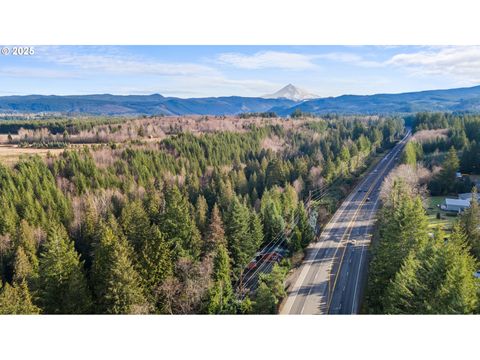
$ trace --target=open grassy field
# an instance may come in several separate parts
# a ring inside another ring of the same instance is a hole
[[[53,154],[58,154],[64,151],[64,149],[48,149],[26,148],[22,148],[12,145],[0,144],[0,163],[7,165],[12,165],[16,163],[22,155],[38,155],[42,157],[46,157],[48,153]]]
[[[427,207],[426,211],[428,216],[429,222],[429,227],[432,231],[436,228],[440,227],[447,233],[447,237],[451,229],[453,224],[457,219],[458,217],[452,214],[453,213],[446,212],[440,209],[440,206],[443,202],[445,198],[444,196],[432,196],[427,199]],[[440,219],[437,218],[437,213],[440,213]]]

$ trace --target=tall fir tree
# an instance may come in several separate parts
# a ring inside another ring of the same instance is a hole
[[[449,150],[442,164],[442,168],[438,174],[433,179],[430,184],[434,191],[439,193],[446,194],[455,190],[456,184],[456,174],[459,170],[460,163],[455,148],[452,146]]]
[[[203,252],[205,255],[214,252],[220,244],[226,245],[225,231],[219,208],[217,204],[215,204],[210,217],[210,221],[206,237],[204,243],[204,247]]]
[[[214,258],[213,281],[213,286],[209,289],[208,296],[208,301],[207,312],[210,314],[223,314],[234,313],[235,309],[234,304],[234,297],[232,283],[230,273],[230,259],[225,244],[219,242]]]
[[[19,283],[14,283],[13,286],[6,282],[2,288],[0,283],[0,315],[9,315],[32,314],[40,314],[40,308],[33,304],[31,295],[30,294],[27,283],[24,280]]]
[[[305,208],[302,202],[299,202],[296,211],[296,215],[298,218],[297,227],[301,234],[301,244],[304,248],[308,246],[314,239],[315,235],[313,230],[309,222],[308,213]]]
[[[204,196],[200,194],[200,197],[199,195],[195,204],[195,221],[198,228],[201,233],[204,234],[206,230],[208,217],[208,205],[206,200]]]
[[[462,229],[466,235],[467,241],[471,249],[472,253],[476,258],[478,260],[480,260],[480,207],[478,201],[478,194],[476,186],[472,190],[472,196],[470,204],[470,207],[463,212],[460,217],[460,222]]]
[[[162,215],[161,227],[162,231],[172,246],[174,257],[181,257],[186,256],[196,260],[201,253],[201,241],[199,232],[192,217],[191,206],[187,199],[180,191],[175,184],[166,190],[165,199],[165,209]]]
[[[420,262],[412,252],[404,261],[399,271],[395,275],[394,280],[387,286],[385,297],[382,299],[384,308],[384,313],[391,314],[413,314],[419,311],[420,305],[422,301],[419,297],[418,291],[420,290],[421,284],[417,277],[417,271],[420,266]]]
[[[239,201],[237,197],[235,197],[231,205],[228,217],[226,233],[227,233],[228,245],[228,249],[232,257],[233,267],[233,271],[236,276],[240,275],[244,268],[248,263],[253,253],[251,253],[251,247],[252,239],[250,235],[249,220],[249,209]]]
[[[271,289],[264,282],[260,282],[260,283],[256,291],[255,300],[253,304],[252,312],[255,314],[276,314],[277,300]]]
[[[144,244],[150,236],[150,232],[151,228],[150,224],[150,220],[148,215],[140,201],[135,201],[129,202],[124,206],[119,222],[127,239],[137,254],[141,250]]]
[[[260,248],[262,244],[264,239],[263,234],[263,226],[261,222],[260,216],[256,213],[254,209],[252,209],[250,216],[250,221],[249,221],[251,241],[252,245],[253,251],[255,251]]]
[[[50,228],[44,248],[40,255],[39,273],[37,289],[38,288],[39,303],[44,312],[50,314],[74,314],[89,313],[91,310],[91,298],[83,268],[83,263],[80,258],[74,247],[73,241],[71,241],[62,225],[56,224],[52,224]]]
[[[123,237],[114,219],[110,219],[109,224],[103,224],[101,231],[100,240],[95,249],[92,271],[97,307],[97,311],[101,313],[116,314],[130,314],[147,313],[150,309],[145,297],[144,289],[141,285],[141,279],[132,262],[132,250],[124,236]]]
[[[19,225],[18,230],[16,236],[16,246],[19,247],[21,246],[29,262],[32,267],[33,272],[38,272],[37,244],[34,233],[34,228],[28,224],[25,220],[22,220]]]
[[[275,314],[278,306],[282,298],[286,295],[284,282],[286,273],[284,269],[275,263],[270,274],[264,274],[260,275],[258,288],[256,292],[253,312],[257,314]]]
[[[34,268],[35,265],[33,265],[26,253],[23,246],[18,246],[15,253],[14,262],[14,267],[13,280],[14,282],[31,281],[37,277],[38,273],[38,261],[37,264],[37,269]]]
[[[460,227],[455,225],[449,240],[445,243],[445,235],[441,230],[437,230],[434,237],[420,248],[415,251],[411,251],[393,280],[388,287],[385,298],[385,312],[396,314],[467,314],[472,313],[476,310],[478,302],[477,294],[479,289],[477,281],[473,275],[476,268],[475,261],[468,252],[465,241],[465,236]]]
[[[150,231],[150,235],[144,243],[139,255],[139,273],[142,278],[145,288],[148,293],[152,303],[159,307],[157,294],[157,290],[166,278],[173,275],[173,261],[168,244],[160,230],[157,226],[153,225]]]
[[[366,297],[369,310],[375,313],[383,313],[384,296],[388,285],[394,278],[412,249],[419,248],[428,241],[428,221],[420,198],[411,198],[404,182],[395,180],[392,190],[379,215],[378,232],[378,240],[373,250],[373,257],[370,265]]]
[[[432,296],[431,299],[436,298],[439,300],[434,303],[439,305],[435,309],[435,313],[446,314],[467,314],[476,312],[479,302],[478,296],[480,288],[477,280],[473,275],[477,268],[477,261],[470,255],[467,236],[460,225],[455,224],[448,242],[443,249],[446,269],[445,276],[437,292],[437,296]]]

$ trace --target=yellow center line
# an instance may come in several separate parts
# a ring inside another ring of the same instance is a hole
[[[355,221],[359,211],[362,209],[368,197],[378,181],[378,179],[382,178],[391,162],[394,158],[397,155],[392,151],[390,160],[381,173],[381,176],[377,178],[377,180],[373,182],[354,214],[352,219],[347,226],[347,230],[340,241],[340,245],[343,241],[344,243],[345,238],[350,236],[353,229],[352,224]],[[330,308],[338,277],[339,272],[340,273],[343,262],[344,257],[346,250],[346,246],[344,246],[338,269],[335,275],[333,286],[331,290],[329,288],[328,300],[326,312],[328,315]],[[403,141],[408,137],[408,133],[407,136],[400,142],[403,146]],[[332,265],[332,271],[334,266],[334,259]],[[329,278],[332,277],[330,273]],[[333,257],[335,258],[336,253]],[[400,152],[398,150],[397,154]],[[330,278],[329,281],[330,284]]]
[[[375,183],[370,186],[370,187],[366,194],[363,198],[360,204],[355,212],[353,217],[350,221],[347,227],[347,230],[340,241],[341,244],[344,240],[350,236],[353,229],[352,223],[355,221],[359,211],[361,210],[372,190],[375,185]],[[344,247],[340,261],[339,267],[335,275],[333,286],[330,294],[329,295],[329,300],[327,306],[327,314],[329,312],[333,295],[336,285],[339,273],[340,273],[343,262],[344,257],[346,250],[346,245]],[[333,264],[332,269],[333,271]]]

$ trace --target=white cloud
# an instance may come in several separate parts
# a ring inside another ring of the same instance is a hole
[[[28,79],[37,78],[73,78],[83,80],[74,84],[74,90],[53,91],[57,93],[102,93],[127,94],[141,94],[160,93],[167,96],[193,97],[234,95],[255,96],[278,88],[284,85],[264,80],[252,78],[234,78],[217,70],[212,66],[207,66],[201,63],[187,62],[168,62],[125,53],[122,49],[107,47],[49,47],[36,48],[38,67],[27,68],[18,66],[0,69],[0,77],[15,77]],[[91,81],[104,75],[112,81],[102,82]]]
[[[151,60],[120,53],[114,49],[104,48],[90,48],[88,54],[81,51],[71,51],[67,48],[50,48],[42,49],[43,59],[56,64],[73,67],[75,69],[86,71],[97,71],[117,74],[152,75],[167,76],[214,75],[218,74],[216,70],[208,66],[192,63],[175,63],[159,62]]]
[[[405,68],[413,75],[418,76],[424,75],[445,76],[451,77],[462,82],[471,84],[480,82],[480,46],[448,46],[446,47],[432,47],[428,49],[411,53],[403,53],[397,54],[390,58],[385,64],[393,66]]]
[[[264,93],[269,92],[273,89],[278,90],[283,84],[257,79],[234,79],[223,76],[197,76],[188,78],[184,77],[179,78],[172,82],[169,91],[165,91],[166,94],[174,96],[192,96],[196,97],[201,96],[230,96],[234,95],[243,96],[259,96]],[[186,92],[185,89],[191,89]]]
[[[368,60],[361,56],[357,54],[345,52],[332,52],[330,53],[315,55],[315,58],[322,59],[326,59],[332,61],[342,62],[364,67],[379,67],[383,65],[381,62],[370,60]]]
[[[295,70],[309,70],[320,67],[314,60],[327,60],[337,62],[341,62],[363,67],[380,67],[384,65],[378,61],[369,60],[357,54],[346,52],[333,52],[321,54],[303,54],[287,52],[267,51],[262,51],[252,55],[248,55],[239,53],[228,53],[220,54],[216,60],[220,63],[229,65],[243,69],[265,69],[270,68],[274,69]]]
[[[251,55],[247,55],[239,53],[223,53],[218,56],[218,62],[243,69],[258,69],[273,68],[291,70],[298,70],[311,69],[316,67],[312,56],[302,54],[285,52],[269,51],[262,51]]]
[[[115,94],[126,95],[130,94],[145,95],[155,93],[159,93],[165,96],[186,97],[207,97],[230,96],[258,96],[273,89],[277,90],[284,85],[261,80],[247,79],[232,79],[221,76],[216,76],[212,77],[206,76],[195,76],[193,77],[166,77],[164,82],[159,86],[152,85],[139,87],[134,85],[130,86],[120,86],[115,89]],[[97,91],[104,92],[111,92],[111,88]]]
[[[4,67],[0,69],[0,76],[8,77],[31,78],[54,78],[58,79],[75,78],[79,77],[79,75],[70,71],[57,70],[51,69],[31,67]]]

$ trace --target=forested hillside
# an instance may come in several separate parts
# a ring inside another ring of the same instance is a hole
[[[328,120],[314,119],[289,128],[280,124],[263,126],[249,125],[240,131],[217,131],[193,134],[179,130],[158,142],[135,141],[101,144],[66,150],[59,156],[23,158],[12,167],[0,165],[0,314],[76,314],[85,313],[116,314],[273,313],[283,293],[283,279],[288,262],[275,267],[272,273],[262,278],[257,292],[242,302],[236,300],[234,285],[255,252],[291,223],[294,215],[306,219],[303,200],[311,189],[337,182],[341,183],[340,192],[346,193],[349,185],[377,151],[391,147],[403,131],[403,124],[399,120],[356,118]],[[295,235],[287,250],[289,254],[300,251],[313,239],[312,230],[305,220],[292,229]],[[339,199],[333,198],[333,208]]]

